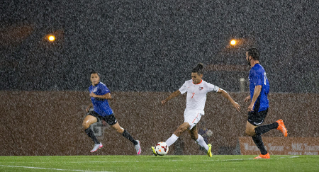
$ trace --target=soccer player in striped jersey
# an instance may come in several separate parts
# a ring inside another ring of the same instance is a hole
[[[112,97],[110,91],[106,86],[106,85],[101,82],[100,81],[100,77],[98,73],[99,72],[91,72],[90,79],[92,83],[92,84],[89,88],[91,100],[92,102],[85,111],[89,112],[88,114],[83,121],[82,127],[83,126],[84,128],[86,133],[93,141],[95,143],[93,149],[89,152],[94,152],[103,147],[102,143],[98,141],[93,132],[90,128],[90,125],[101,120],[105,121],[113,128],[119,133],[132,142],[138,155],[141,153],[141,149],[140,142],[139,140],[135,140],[127,131],[120,126],[115,117],[113,113],[113,111],[109,105],[108,100],[112,99]],[[89,111],[92,106],[94,109],[93,111]]]
[[[245,98],[245,103],[250,101],[250,105],[248,107],[248,120],[246,124],[246,129],[245,133],[250,136],[251,136],[254,142],[261,152],[261,154],[254,159],[269,159],[270,157],[269,153],[267,152],[265,148],[262,140],[261,135],[273,129],[276,129],[282,132],[285,138],[288,135],[287,130],[282,120],[280,119],[273,123],[268,125],[258,126],[263,123],[265,118],[266,118],[269,106],[269,102],[267,97],[268,95],[270,86],[264,69],[259,63],[259,52],[256,48],[252,48],[246,51],[246,59],[248,64],[251,68],[249,74],[249,80],[250,84],[249,87],[250,91],[250,95]]]
[[[211,92],[215,92],[220,93],[223,97],[227,98],[238,111],[240,110],[239,104],[234,101],[227,92],[220,88],[214,85],[202,80],[203,74],[203,64],[200,63],[193,69],[191,75],[192,79],[185,82],[180,89],[171,94],[171,95],[161,102],[163,105],[171,99],[181,94],[187,93],[186,102],[186,108],[184,112],[184,121],[175,131],[170,138],[166,139],[166,143],[169,147],[173,144],[184,131],[188,130],[192,139],[196,141],[199,145],[206,149],[208,157],[212,157],[211,148],[211,144],[207,145],[202,136],[198,134],[198,130],[196,125],[204,114],[204,109],[206,101],[206,97],[207,93]],[[153,154],[156,156],[157,155],[154,147],[152,147]]]

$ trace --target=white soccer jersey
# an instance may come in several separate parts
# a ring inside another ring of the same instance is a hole
[[[189,81],[185,81],[185,82],[179,90],[182,93],[180,94],[185,94],[183,93],[187,92],[186,103],[186,110],[199,110],[203,112],[204,112],[204,110],[206,99],[206,94],[209,92],[213,91],[217,92],[219,89],[220,88],[216,86],[207,82],[202,80],[199,84],[194,84],[192,80],[187,80]]]

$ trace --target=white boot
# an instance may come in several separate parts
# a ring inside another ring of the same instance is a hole
[[[93,148],[90,152],[92,153],[97,151],[99,149],[103,147],[102,143],[98,144],[95,144]]]

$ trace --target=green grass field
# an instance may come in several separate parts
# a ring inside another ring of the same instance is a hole
[[[319,171],[319,156],[304,155],[298,156],[276,155],[278,156],[272,155],[270,159],[265,159],[253,160],[254,156],[248,155],[216,155],[211,158],[202,155],[176,156],[170,155],[168,156],[158,157],[152,156],[0,156],[0,171],[71,171],[86,172],[101,171],[115,171],[119,172],[132,171],[193,171],[197,172],[204,171],[223,171],[227,172],[234,171],[243,171],[247,172],[252,171],[265,171],[269,172],[276,171],[281,171],[290,172],[294,171],[298,172],[305,171]]]

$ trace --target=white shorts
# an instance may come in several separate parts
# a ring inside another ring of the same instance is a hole
[[[200,110],[201,111],[197,110],[185,110],[184,113],[184,122],[188,122],[190,126],[189,129],[190,131],[200,120],[202,115],[204,115],[204,112]]]

